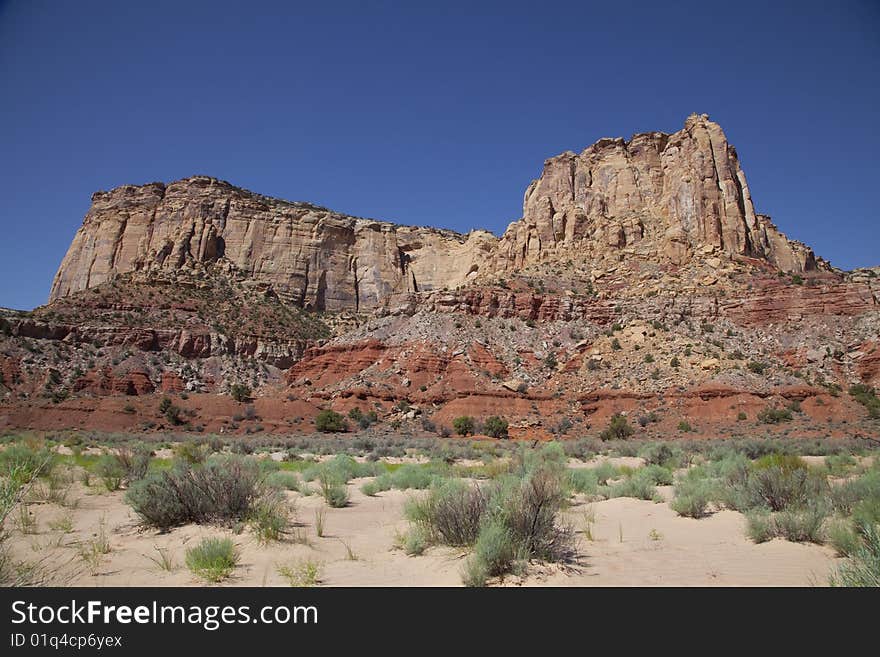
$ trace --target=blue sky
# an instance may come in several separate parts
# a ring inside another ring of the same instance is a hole
[[[351,214],[466,231],[479,226],[499,233],[520,215],[523,192],[547,158],[565,150],[580,150],[599,138],[654,130],[677,131],[691,112],[707,113],[721,124],[740,155],[758,212],[770,214],[782,230],[843,268],[880,264],[880,220],[876,201],[880,179],[880,4],[874,0],[827,2],[503,2],[166,2],[0,0],[0,306],[30,308],[45,302],[53,275],[96,190],[205,173],[268,195],[317,203]]]

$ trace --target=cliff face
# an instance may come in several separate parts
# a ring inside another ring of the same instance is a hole
[[[315,310],[369,310],[395,294],[460,285],[466,281],[498,240],[488,232],[477,231],[465,236],[450,231],[403,226],[347,216],[305,203],[291,203],[254,194],[213,178],[197,176],[174,182],[122,187],[92,195],[92,204],[52,283],[50,301],[95,286],[120,273],[158,269],[180,269],[197,271],[218,267],[270,285],[280,295]]]
[[[783,271],[800,272],[823,267],[808,247],[788,240],[763,216],[755,213],[747,182],[733,146],[729,145],[722,130],[705,115],[691,115],[682,130],[671,135],[655,132],[636,135],[628,142],[620,138],[600,140],[579,154],[567,152],[546,161],[542,176],[527,188],[522,219],[511,224],[500,242],[494,268],[500,270],[516,269],[573,250],[588,257],[618,259],[624,254],[639,255],[677,265],[687,263],[696,252],[765,259]]]
[[[270,285],[278,295],[309,309],[369,311],[401,294],[457,287],[481,275],[508,272],[566,254],[593,260],[618,261],[626,255],[674,265],[685,264],[696,256],[757,257],[788,273],[828,268],[807,246],[787,240],[766,217],[756,214],[738,157],[717,124],[693,114],[680,132],[669,135],[657,132],[637,135],[629,141],[604,138],[578,155],[568,152],[546,161],[543,175],[526,190],[522,220],[512,223],[501,240],[482,230],[465,236],[451,231],[410,227],[351,217],[305,203],[292,203],[258,195],[212,178],[197,176],[165,185],[124,186],[93,195],[92,205],[53,281],[50,301],[100,284],[120,273],[155,270],[226,271]]]

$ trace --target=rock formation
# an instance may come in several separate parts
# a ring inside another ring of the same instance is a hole
[[[254,194],[213,178],[196,176],[166,185],[158,182],[142,186],[128,185],[92,195],[92,204],[53,282],[49,301],[101,284],[119,273],[156,269],[183,269],[196,271],[215,267],[272,285],[276,293],[309,309],[329,311],[368,310],[395,294],[461,285],[498,240],[483,230],[464,236],[452,231],[403,226],[343,215],[311,204],[286,202]]]
[[[292,203],[254,194],[213,178],[196,176],[168,184],[128,185],[92,195],[92,204],[52,284],[50,301],[100,284],[121,273],[159,269],[200,271],[214,268],[271,285],[277,294],[308,309],[332,311],[369,311],[401,294],[457,287],[482,275],[516,270],[567,253],[598,261],[618,260],[625,255],[680,265],[696,257],[748,257],[761,259],[788,273],[828,268],[807,246],[786,239],[765,216],[755,213],[745,176],[720,127],[703,115],[692,115],[682,131],[669,135],[657,132],[636,135],[630,140],[602,139],[578,155],[568,152],[547,160],[542,176],[525,193],[523,218],[511,224],[500,241],[485,230],[462,235],[452,231],[403,226],[348,216],[306,203]]]
[[[722,129],[705,115],[693,115],[687,119],[684,129],[671,135],[659,132],[636,134],[629,142],[621,138],[601,139],[578,155],[569,151],[546,161],[541,177],[529,186],[524,197],[523,218],[511,224],[501,240],[495,264],[497,270],[515,269],[551,258],[565,251],[599,259],[619,259],[625,254],[681,265],[696,255],[746,256],[765,260],[785,272],[804,272],[823,266],[807,246],[787,240],[765,216],[756,214],[745,177],[734,148],[727,141]]]

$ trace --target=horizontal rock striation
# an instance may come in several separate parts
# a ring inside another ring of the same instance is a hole
[[[523,218],[511,224],[500,241],[494,266],[499,271],[513,270],[573,252],[597,259],[619,260],[625,255],[646,257],[680,266],[694,257],[711,253],[765,259],[785,272],[802,272],[826,267],[807,246],[789,240],[763,215],[756,214],[745,176],[734,148],[727,141],[722,129],[705,115],[693,115],[687,119],[684,129],[671,135],[659,132],[637,134],[629,141],[620,138],[600,140],[579,154],[567,152],[546,161],[541,177],[529,186],[524,197]]]
[[[448,230],[402,226],[344,215],[306,203],[292,203],[261,196],[209,177],[196,176],[168,184],[129,185],[93,195],[91,206],[53,281],[50,301],[102,283],[121,273],[157,269],[200,270],[216,266],[271,285],[280,296],[313,310],[368,310],[397,293],[407,293],[463,284],[476,270],[498,239],[483,230],[465,236]]]
[[[306,203],[294,203],[262,196],[210,177],[196,176],[168,184],[127,185],[93,195],[92,204],[55,277],[49,301],[97,286],[125,272],[180,270],[202,274],[218,270],[270,285],[279,296],[304,308],[322,311],[370,311],[416,293],[456,288],[481,277],[512,271],[563,256],[614,262],[630,256],[678,266],[697,258],[756,258],[788,273],[829,268],[807,246],[787,239],[765,216],[756,214],[742,167],[720,127],[703,115],[691,115],[682,130],[671,135],[653,131],[629,139],[602,139],[579,154],[568,152],[546,161],[542,176],[526,190],[522,219],[511,224],[500,240],[484,230],[462,235],[452,231],[405,226],[349,216]]]

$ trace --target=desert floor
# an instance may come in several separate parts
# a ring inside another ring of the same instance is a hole
[[[421,556],[408,556],[395,546],[395,535],[407,528],[402,509],[407,498],[423,492],[390,490],[369,498],[358,489],[368,479],[356,479],[349,482],[350,506],[340,509],[328,508],[320,496],[287,492],[297,518],[292,533],[283,541],[262,545],[247,527],[238,533],[224,527],[187,525],[165,533],[142,528],[120,491],[110,493],[74,483],[65,506],[45,503],[27,505],[35,523],[25,535],[19,525],[10,530],[10,544],[14,558],[34,565],[51,576],[45,583],[74,586],[207,586],[184,566],[185,550],[206,536],[231,536],[242,555],[233,576],[222,584],[229,586],[289,586],[279,569],[310,563],[319,565],[318,585],[330,586],[460,586],[465,551],[433,546]],[[525,578],[510,576],[495,584],[534,586],[825,586],[837,560],[831,547],[789,542],[779,539],[756,545],[745,536],[745,516],[727,509],[698,520],[678,516],[664,503],[621,498],[589,503],[577,496],[563,516],[578,532],[578,561],[565,567],[533,564]],[[88,559],[82,555],[105,536],[110,552]],[[316,536],[316,511],[324,512],[323,537]],[[159,566],[160,551],[170,558],[170,570]],[[671,499],[671,487],[657,487],[665,499]]]

